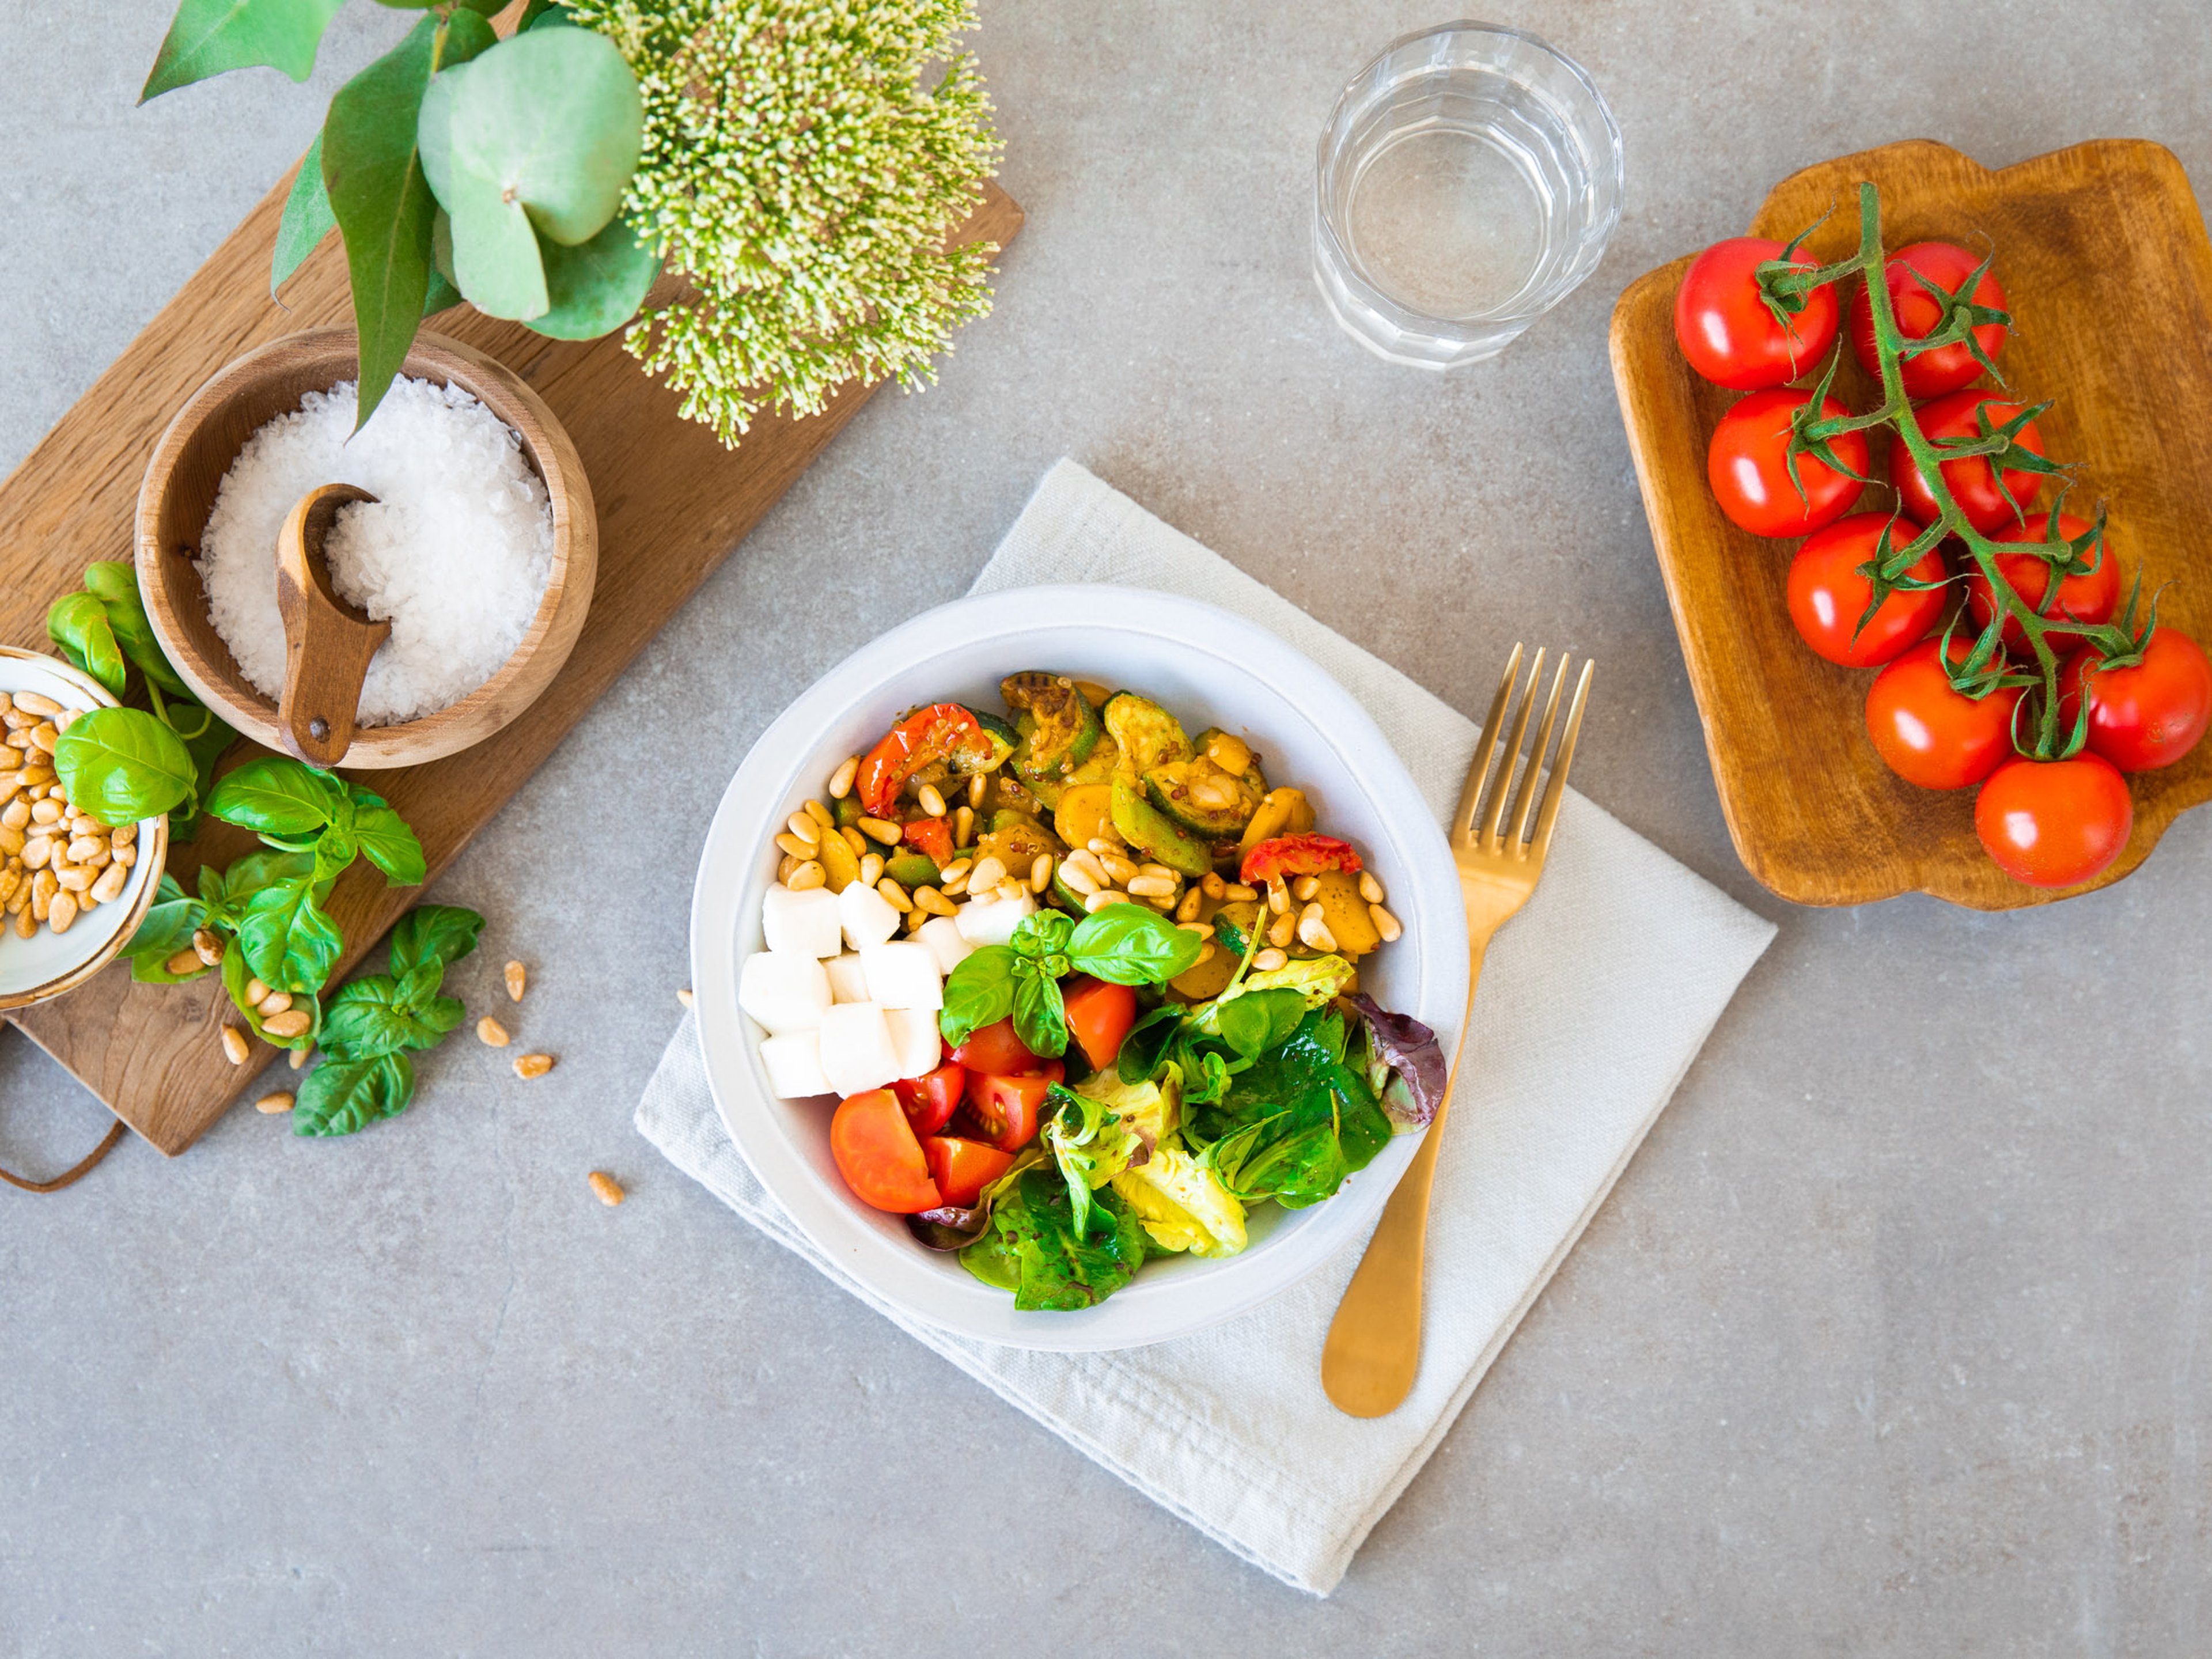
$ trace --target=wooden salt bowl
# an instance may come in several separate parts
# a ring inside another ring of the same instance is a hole
[[[242,733],[270,749],[297,750],[273,701],[248,683],[211,623],[196,560],[221,481],[252,433],[275,416],[297,410],[303,395],[358,376],[357,339],[350,327],[308,330],[272,341],[234,361],[206,382],[175,415],[155,447],[137,498],[136,568],[154,629],[174,667],[204,702]],[[575,448],[549,408],[521,379],[501,363],[459,343],[425,331],[418,333],[401,370],[406,376],[462,387],[520,435],[523,455],[548,489],[555,534],[550,576],[537,614],[518,649],[489,681],[453,705],[411,721],[359,728],[342,758],[348,769],[393,769],[433,761],[477,744],[514,720],[542,693],[567,660],[583,625],[596,580],[598,530],[592,496]]]

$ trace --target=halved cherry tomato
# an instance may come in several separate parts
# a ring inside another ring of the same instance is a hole
[[[969,1070],[966,1081],[967,1120],[973,1122],[981,1138],[1004,1152],[1017,1152],[1034,1139],[1041,1126],[1043,1107],[1050,1085],[1060,1081],[1065,1072],[1059,1061],[1052,1061],[1044,1074],[1000,1076]]]
[[[830,1127],[830,1146],[834,1161],[849,1188],[866,1204],[893,1213],[914,1213],[939,1206],[941,1197],[930,1176],[921,1146],[896,1097],[887,1089],[877,1089],[848,1097],[837,1108]]]
[[[1134,1022],[1137,1006],[1132,988],[1079,976],[1062,987],[1066,1023],[1070,1032],[1094,1070],[1103,1070],[1115,1060],[1122,1040]]]
[[[974,1206],[984,1188],[999,1179],[1013,1163],[1013,1154],[975,1140],[953,1137],[933,1137],[923,1141],[923,1150],[933,1180],[945,1204],[962,1207]]]
[[[2011,720],[2023,688],[2002,688],[1978,702],[1954,690],[1937,657],[1943,641],[1930,638],[1909,647],[1876,677],[1867,698],[1866,720],[1870,739],[1886,763],[1905,781],[1931,789],[1956,789],[1982,781],[2012,753]],[[1972,651],[1968,641],[1954,640],[1951,656],[1954,665]]]
[[[947,818],[939,817],[921,818],[908,822],[902,827],[902,836],[906,842],[916,848],[940,868],[952,861],[954,848],[952,832]]]
[[[1846,667],[1869,667],[1888,663],[1930,631],[1941,617],[1946,603],[1946,589],[1893,590],[1862,627],[1873,588],[1858,568],[1874,559],[1886,527],[1893,552],[1911,544],[1923,526],[1878,512],[1851,514],[1808,537],[1792,558],[1787,586],[1789,611],[1802,639],[1819,656]],[[1946,574],[1940,550],[1931,548],[1910,568],[1914,580],[1940,581]]]
[[[882,817],[892,808],[904,783],[913,773],[969,744],[990,742],[975,713],[962,706],[948,702],[929,705],[902,720],[865,757],[857,775],[860,802],[868,813]]]
[[[2212,663],[2193,639],[2174,629],[2160,626],[2153,629],[2139,663],[2119,668],[2102,667],[2094,650],[2077,651],[2062,665],[2060,726],[2066,733],[2073,729],[2085,678],[2090,702],[2087,746],[2126,772],[2142,771],[2171,765],[2190,753],[2212,721]]]
[[[2040,615],[2099,623],[2109,621],[2118,610],[2123,582],[2109,541],[2096,550],[2097,568],[2089,573],[2063,577],[2052,602],[2045,604],[2051,568],[2046,560],[2029,553],[2000,556],[1999,570],[2012,590]],[[1967,603],[1978,629],[1985,628],[1995,614],[1996,605],[1990,584],[1977,568],[1969,574],[1966,583]],[[2008,544],[2044,544],[2047,534],[2048,514],[2037,514],[2021,524],[2002,528],[1991,538]],[[2060,533],[2069,540],[2087,532],[2090,524],[2070,514],[2059,514]],[[2016,621],[2008,621],[2002,637],[2008,651],[2026,649],[2025,633]],[[2055,641],[2061,651],[2071,642],[2062,639]]]
[[[1280,836],[1259,842],[1244,854],[1240,869],[1240,881],[1252,884],[1262,884],[1279,876],[1293,876],[1334,872],[1359,872],[1363,867],[1359,855],[1348,843],[1334,837],[1311,833]]]
[[[1980,257],[1954,245],[1933,241],[1911,244],[1888,256],[1884,271],[1893,313],[1901,334],[1909,341],[1920,339],[1936,329],[1942,306],[1912,274],[1915,270],[1945,290],[1955,295],[1982,262]],[[1967,386],[1984,372],[1963,342],[1902,357],[1899,364],[1905,392],[1912,400],[1934,398]],[[1870,377],[1880,376],[1869,301],[1863,287],[1855,293],[1849,316],[1853,347],[1860,364]],[[1974,304],[1994,309],[2006,309],[2006,297],[1993,273],[1985,273],[1968,298]],[[1975,341],[1993,362],[2006,342],[2007,330],[2002,324],[1984,324],[1972,330]]]
[[[2005,872],[2023,883],[2043,887],[2070,886],[2097,876],[2121,855],[2132,830],[2132,802],[2126,781],[2113,765],[2100,755],[2085,751],[2069,759],[2045,761],[2016,756],[1998,768],[1983,786],[1975,802],[1975,828],[1986,849]]]
[[[948,1062],[920,1078],[897,1081],[891,1085],[917,1136],[927,1137],[935,1134],[949,1121],[964,1097],[965,1068],[957,1062]]]
[[[952,1057],[969,1071],[1000,1075],[1013,1075],[1035,1072],[1047,1063],[1026,1048],[1017,1036],[1010,1017],[972,1033],[967,1040],[952,1051]]]
[[[1941,462],[1943,480],[1969,523],[1986,534],[2021,522],[2032,505],[2039,481],[2036,474],[2015,468],[2006,470],[2003,484],[2012,499],[1999,490],[1990,457],[1978,456]],[[1986,405],[1991,428],[2000,427],[2020,413],[2022,404],[1984,392],[1970,389],[1948,394],[1920,406],[1916,412],[1923,434],[1931,440],[1979,436],[1977,411]],[[1891,447],[1890,471],[1904,513],[1924,524],[1934,522],[1939,509],[1905,444],[1896,441]],[[2014,436],[2017,445],[2039,456],[2045,453],[2036,424],[2031,421]]]
[[[1686,273],[1675,300],[1674,323],[1678,343],[1694,370],[1709,381],[1734,390],[1750,391],[1780,386],[1817,365],[1834,339],[1839,318],[1834,287],[1823,285],[1806,296],[1803,308],[1793,316],[1778,317],[1760,293],[1756,278],[1759,265],[1784,257],[1785,245],[1763,238],[1739,237],[1719,241],[1699,254]],[[1816,268],[1818,262],[1801,250],[1792,262],[1805,270]]]
[[[1784,538],[1807,535],[1843,516],[1862,489],[1859,482],[1808,453],[1796,456],[1794,483],[1787,453],[1793,416],[1812,401],[1809,391],[1772,390],[1751,392],[1722,416],[1710,442],[1708,459],[1709,482],[1725,514],[1740,527],[1761,537]],[[1863,431],[1844,432],[1831,441],[1832,451],[1849,471],[1864,477],[1869,470],[1869,448]],[[1821,403],[1820,418],[1836,418],[1850,413],[1843,404],[1831,396]]]

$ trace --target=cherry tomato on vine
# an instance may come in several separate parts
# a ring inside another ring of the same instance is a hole
[[[2132,828],[2132,804],[2127,783],[2118,769],[2100,755],[2085,752],[2066,760],[2039,760],[2017,755],[2000,766],[1983,786],[1975,801],[1976,830],[1986,849],[2005,872],[2023,883],[2041,887],[2067,887],[2090,879],[2112,865],[2124,848]]]
[[[2084,649],[2069,657],[2061,668],[2060,730],[2072,732],[2085,679],[2088,696],[2087,748],[2125,772],[2142,771],[2173,764],[2191,751],[2212,722],[2212,664],[2195,640],[2172,628],[2154,628],[2140,663],[2120,668],[2101,666],[2094,650]]]
[[[1836,338],[1839,304],[1832,285],[1808,293],[1802,310],[1785,319],[1778,318],[1760,292],[1755,276],[1759,264],[1784,257],[1784,244],[1766,239],[1740,236],[1718,242],[1699,253],[1686,273],[1676,296],[1674,323],[1678,343],[1693,369],[1709,381],[1734,390],[1754,391],[1782,385],[1815,367]],[[1791,262],[1802,269],[1816,269],[1818,262],[1801,251]]]
[[[1971,526],[1986,534],[2021,522],[2013,503],[1999,491],[1989,456],[1975,456],[1941,463],[1944,482]],[[2024,405],[1982,391],[1968,390],[1948,394],[1919,407],[1917,412],[1923,432],[1930,440],[1977,436],[1980,433],[1976,411],[1986,404],[1992,427],[2000,426],[2018,414]],[[1924,522],[1933,522],[1939,513],[1935,498],[1902,441],[1892,443],[1890,476],[1899,492],[1903,512]],[[2004,483],[2023,515],[2031,505],[2039,480],[2036,474],[2015,468],[2006,470]],[[2031,421],[2016,434],[2015,442],[2039,457],[2045,453],[2036,424]]]
[[[1867,697],[1866,722],[1872,744],[1892,769],[1908,781],[1929,789],[1957,789],[1983,781],[2012,753],[2011,721],[2023,688],[2002,688],[1976,702],[1954,689],[1939,659],[1943,641],[1929,638],[1910,647],[1877,676]],[[1950,656],[1954,665],[1964,660],[1972,648],[1967,641],[1954,640]]]
[[[1932,241],[1912,244],[1889,255],[1885,268],[1887,287],[1899,331],[1909,341],[1920,339],[1936,328],[1941,305],[1911,274],[1914,270],[1954,295],[1981,263],[1980,258],[1952,244]],[[1984,371],[1963,342],[1902,357],[1899,365],[1905,392],[1913,400],[1933,398],[1967,386]],[[1878,379],[1880,371],[1870,305],[1863,287],[1854,294],[1849,317],[1854,353],[1867,374]],[[1969,297],[1972,303],[1995,309],[2006,309],[2005,295],[1992,273],[1985,273]],[[1986,356],[1995,362],[2008,336],[2005,325],[1984,324],[1972,329],[1973,337]]]
[[[1788,578],[1788,606],[1797,631],[1816,654],[1845,667],[1871,667],[1887,663],[1930,631],[1946,607],[1946,589],[1893,590],[1862,629],[1859,623],[1872,597],[1871,584],[1857,569],[1875,558],[1885,527],[1888,528],[1892,551],[1910,544],[1923,526],[1878,512],[1850,514],[1808,538],[1793,557]],[[1939,550],[1930,548],[1907,573],[1917,580],[1941,580],[1947,573]]]
[[[1843,516],[1861,489],[1860,483],[1808,453],[1796,457],[1796,483],[1793,483],[1786,460],[1793,415],[1811,402],[1810,392],[1769,390],[1752,392],[1732,406],[1717,422],[1709,449],[1709,480],[1724,513],[1740,527],[1764,538],[1792,538],[1808,534]],[[1855,431],[1838,435],[1831,447],[1845,468],[1863,475],[1868,471],[1869,452],[1864,433]],[[1845,406],[1831,396],[1821,403],[1820,417],[1833,418],[1850,414]]]
[[[2041,615],[2094,623],[2107,623],[2117,612],[2121,597],[2121,576],[2108,542],[2098,550],[2096,570],[2061,579],[2055,599],[2045,605],[2051,569],[2048,561],[2030,553],[2001,555],[1998,561],[1999,572],[2014,593]],[[1987,627],[1996,610],[1991,586],[1978,568],[1969,572],[1966,587],[1970,611],[1978,629]],[[2050,515],[2038,514],[2021,524],[1998,532],[1992,539],[2007,544],[2044,544]],[[2003,637],[2008,650],[2018,653],[2026,650],[2026,635],[2016,619],[2007,623]],[[2069,540],[2087,532],[2090,524],[2070,514],[2059,514],[2060,533]],[[2056,635],[2052,646],[2063,656],[2073,641]]]

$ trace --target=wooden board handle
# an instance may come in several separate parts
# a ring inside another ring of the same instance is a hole
[[[280,729],[289,749],[301,759],[325,769],[337,764],[354,742],[362,686],[372,657],[390,633],[390,622],[375,622],[337,596],[331,586],[323,553],[324,541],[340,508],[355,502],[374,502],[375,495],[348,483],[318,486],[295,505],[279,534],[276,550],[277,593],[286,639],[285,674],[279,710]]]

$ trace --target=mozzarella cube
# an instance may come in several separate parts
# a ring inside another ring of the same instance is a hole
[[[942,1051],[937,1014],[933,1011],[916,1009],[893,1009],[886,1012],[885,1018],[899,1079],[919,1078],[937,1068]]]
[[[781,1098],[795,1099],[830,1093],[832,1088],[823,1069],[819,1031],[811,1030],[765,1038],[760,1045],[760,1055],[773,1092]]]
[[[863,956],[849,951],[830,958],[824,963],[835,1003],[852,1003],[871,1000],[863,968]]]
[[[820,1035],[820,1051],[823,1072],[834,1092],[847,1097],[889,1084],[901,1076],[884,1009],[873,1002],[835,1005],[823,1016]]]
[[[844,935],[850,948],[855,951],[890,940],[901,924],[900,913],[875,889],[857,881],[849,884],[835,897]]]
[[[838,898],[823,887],[797,892],[780,884],[770,886],[763,900],[763,932],[769,950],[817,958],[836,956],[840,951]]]
[[[747,957],[741,969],[738,999],[741,1009],[775,1036],[817,1029],[832,1001],[828,977],[820,961],[810,956],[781,951],[763,951]]]
[[[868,999],[888,1009],[936,1010],[943,1006],[942,980],[934,951],[915,939],[872,945],[860,953],[866,981]]]
[[[915,938],[929,947],[937,958],[940,973],[948,975],[975,948],[966,941],[955,918],[939,915],[933,917],[918,930]]]
[[[1019,921],[1038,908],[1033,897],[1026,893],[1017,898],[969,902],[959,908],[956,919],[961,935],[971,947],[1008,944]]]

